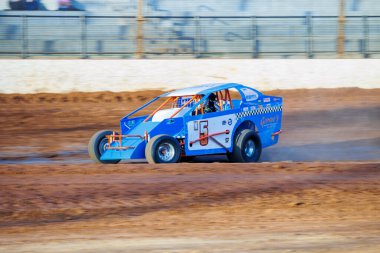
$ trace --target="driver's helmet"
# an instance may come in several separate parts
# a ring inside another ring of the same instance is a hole
[[[217,110],[216,106],[215,105],[217,98],[215,94],[213,93],[211,93],[208,98],[208,100],[206,104],[204,109],[205,111],[205,113],[216,112]]]
[[[216,95],[213,93],[211,93],[208,98],[209,101],[211,101],[215,102],[217,99]]]

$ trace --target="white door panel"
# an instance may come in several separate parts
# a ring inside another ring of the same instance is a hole
[[[201,119],[193,121],[189,121],[187,124],[188,137],[186,142],[189,150],[202,150],[222,148],[221,146],[212,139],[213,138],[227,148],[230,148],[232,143],[233,129],[237,122],[237,118],[235,114],[230,114],[217,117],[213,117],[205,119]],[[218,133],[225,132],[227,129],[229,132],[228,134],[224,133],[216,135],[212,137],[205,138],[201,139],[203,140],[195,141],[201,138],[206,136],[211,135]],[[190,144],[191,142],[195,142],[191,145]]]

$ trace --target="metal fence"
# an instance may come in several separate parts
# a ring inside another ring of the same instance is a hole
[[[143,57],[149,58],[158,57],[178,57],[215,58],[219,57],[230,58],[336,58],[338,25],[338,16],[281,16],[265,17],[229,16],[204,16],[200,17],[188,16],[146,16],[140,21],[134,16],[93,16],[76,13],[64,14],[54,13],[49,15],[0,15],[0,57],[29,57],[60,56],[88,58],[93,57],[135,57],[139,42],[141,47]],[[345,20],[345,57],[350,58],[376,58],[380,57],[380,16],[347,16]]]

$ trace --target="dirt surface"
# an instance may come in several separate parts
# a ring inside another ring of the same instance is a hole
[[[380,163],[307,163],[217,164],[208,165],[195,163],[183,165],[120,165],[102,166],[90,164],[80,165],[31,165],[27,166],[15,165],[0,166],[1,207],[0,252],[253,252],[380,252]]]
[[[101,129],[117,129],[119,118],[161,92],[149,91],[133,93],[74,93],[68,94],[0,95],[0,141],[0,252],[369,252],[380,252],[380,89],[367,90],[357,89],[319,89],[309,90],[271,91],[270,94],[283,96],[285,100],[283,127],[285,131],[278,145],[264,150],[261,164],[227,164],[223,156],[198,159],[192,163],[169,165],[125,164],[103,166],[90,163],[86,153],[87,141],[93,133]]]

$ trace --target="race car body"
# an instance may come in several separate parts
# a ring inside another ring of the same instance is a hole
[[[262,148],[268,147],[277,143],[281,132],[282,112],[282,97],[268,96],[250,87],[234,83],[226,83],[224,84],[210,84],[192,87],[169,92],[155,98],[146,104],[127,115],[120,122],[120,134],[109,130],[101,131],[94,135],[89,144],[89,154],[95,161],[103,163],[116,163],[122,160],[145,159],[151,163],[171,163],[180,161],[184,158],[203,155],[226,154],[231,162],[257,162],[260,157]],[[132,116],[160,100],[164,100],[149,114],[135,117]]]

